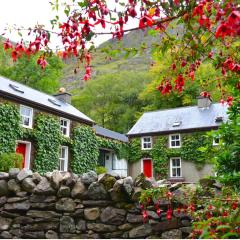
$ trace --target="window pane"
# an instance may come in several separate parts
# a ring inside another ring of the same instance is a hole
[[[172,170],[172,176],[175,177],[176,177],[176,169],[174,167]]]
[[[178,139],[175,143],[175,146],[180,146],[180,141]]]
[[[30,119],[26,117],[22,116],[22,124],[26,126],[29,126],[30,124]]]
[[[177,176],[180,177],[181,175],[181,169],[179,168],[177,168]]]
[[[58,170],[62,171],[66,170],[64,169],[65,163],[65,161],[61,159],[60,162],[60,169]]]

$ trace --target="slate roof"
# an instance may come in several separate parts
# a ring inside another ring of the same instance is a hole
[[[60,115],[63,114],[69,117],[69,119],[77,119],[77,120],[85,122],[92,125],[94,123],[92,119],[91,119],[87,116],[74,107],[72,105],[59,100],[55,97],[44,93],[26,86],[17,82],[8,79],[4,77],[0,76],[0,97],[2,96],[6,96],[27,102],[31,104],[33,104],[45,109],[45,111],[51,110],[52,111],[56,112]]]
[[[213,129],[218,127],[222,122],[216,122],[216,117],[223,117],[223,122],[227,121],[228,118],[227,113],[227,106],[220,103],[214,103],[216,104],[211,104],[209,108],[202,109],[197,106],[184,107],[171,109],[148,112],[144,113],[136,123],[127,134],[128,136],[141,135],[145,135],[151,133],[161,133],[178,132],[190,130],[203,129]]]
[[[94,125],[93,127],[95,130],[97,135],[99,135],[109,138],[124,142],[128,142],[128,138],[123,134],[121,134],[117,132],[112,131],[108,129],[101,127],[97,125]]]

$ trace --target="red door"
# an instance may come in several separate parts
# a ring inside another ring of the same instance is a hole
[[[145,176],[150,178],[151,176],[152,178],[152,160],[150,159],[144,159],[143,162],[143,172]]]
[[[22,154],[23,158],[22,167],[23,169],[25,167],[26,153],[26,144],[20,143],[19,142],[16,149],[16,153]]]

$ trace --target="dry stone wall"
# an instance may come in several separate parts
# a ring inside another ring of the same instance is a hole
[[[149,210],[148,213],[150,219],[148,223],[144,224],[138,200],[142,189],[150,188],[152,183],[143,177],[137,178],[134,182],[131,177],[121,178],[116,175],[103,174],[98,176],[95,172],[89,172],[79,177],[71,173],[62,173],[55,171],[42,176],[29,170],[10,169],[9,173],[0,173],[0,238],[89,238],[155,238],[184,238],[188,236],[191,230],[189,217],[185,216],[175,216],[170,222],[166,218],[166,213],[162,212],[160,217],[153,211]],[[163,203],[160,207],[167,210],[167,205]]]

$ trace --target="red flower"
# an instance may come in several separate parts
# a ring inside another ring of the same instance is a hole
[[[172,209],[168,209],[166,217],[169,221],[170,220],[172,219]]]
[[[11,49],[12,49],[12,45],[9,40],[10,39],[7,39],[4,44],[4,50]]]
[[[233,31],[229,26],[227,23],[223,23],[221,24],[217,27],[216,32],[215,34],[216,38],[222,37],[223,40],[226,35],[228,36],[232,35]]]
[[[139,28],[141,29],[146,27],[150,27],[152,26],[154,21],[153,20],[151,16],[146,14],[144,16],[140,18],[139,24]]]

